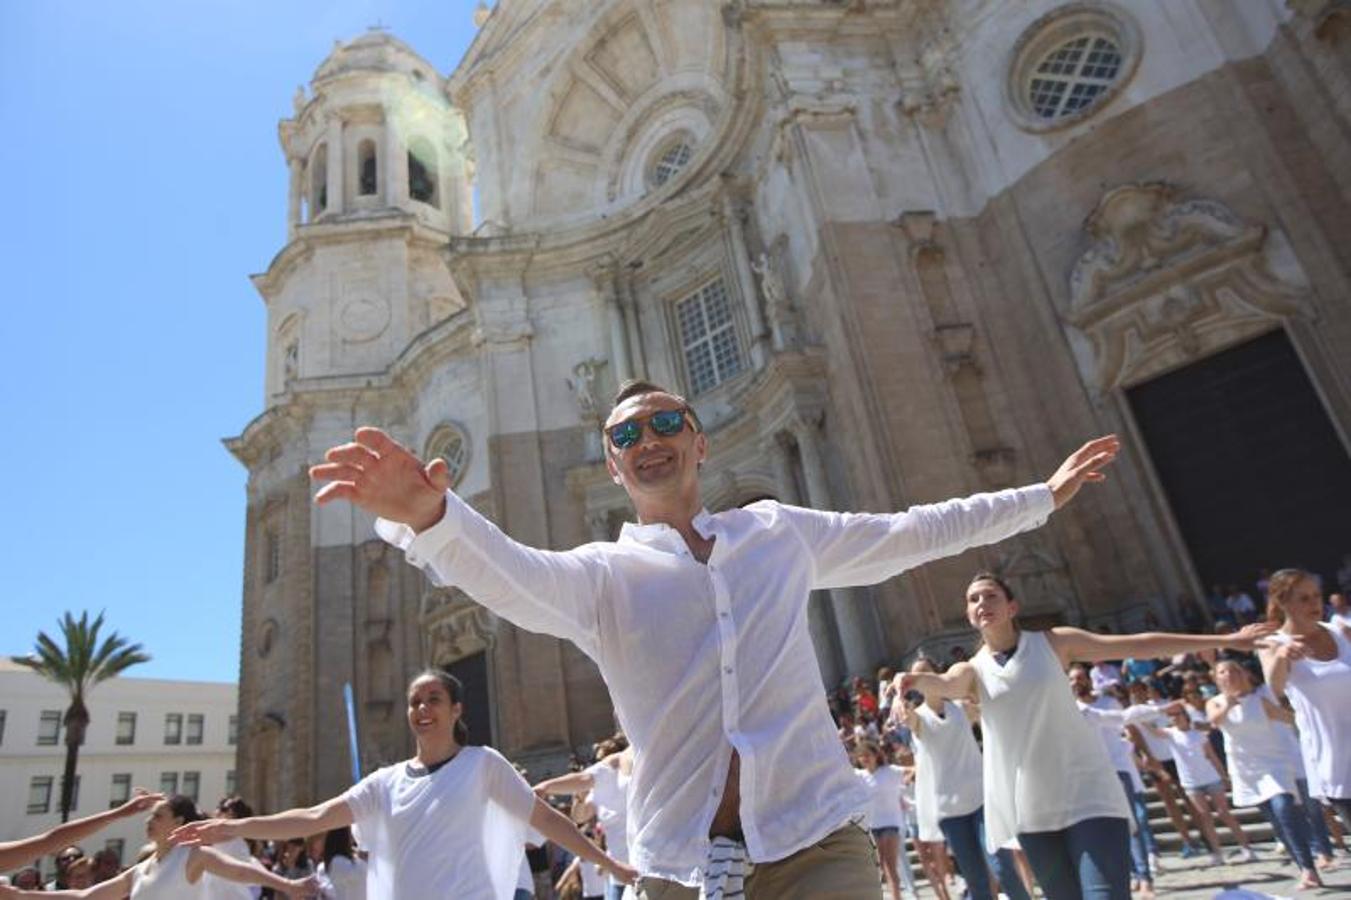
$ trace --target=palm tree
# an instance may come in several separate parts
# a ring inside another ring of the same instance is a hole
[[[65,645],[64,649],[44,632],[39,632],[34,653],[26,657],[11,657],[15,663],[29,668],[43,677],[66,688],[70,695],[70,704],[64,716],[66,756],[61,786],[60,809],[62,823],[68,820],[73,797],[79,748],[83,744],[90,717],[85,701],[90,690],[99,683],[116,676],[132,666],[149,660],[150,656],[143,652],[140,644],[131,644],[115,631],[101,641],[99,633],[104,621],[103,612],[91,623],[86,610],[77,622],[68,610],[59,622]]]

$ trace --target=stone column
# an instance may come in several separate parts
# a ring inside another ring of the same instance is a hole
[[[850,674],[867,674],[874,661],[871,649],[873,641],[868,631],[866,620],[857,607],[855,598],[842,588],[829,591],[830,600],[845,666]],[[790,427],[799,447],[810,506],[819,509],[829,509],[831,505],[828,486],[816,421],[797,417]]]
[[[386,204],[392,207],[400,206],[406,203],[408,194],[407,180],[408,176],[406,152],[397,125],[392,121],[387,112],[385,122],[384,161],[383,170]]]
[[[287,227],[288,240],[294,238],[297,229],[301,222],[301,206],[303,167],[302,160],[298,157],[293,156],[288,159],[289,182],[288,188]]]
[[[838,643],[827,596],[821,592],[814,592],[808,601],[808,626],[823,681],[827,684],[835,684],[842,675]],[[764,450],[773,462],[779,502],[796,505],[801,503],[794,471],[796,466],[788,443],[792,438],[781,432],[767,439]]]
[[[746,308],[750,330],[750,351],[753,368],[758,369],[763,367],[766,361],[766,350],[765,346],[767,335],[758,292],[751,268],[744,232],[744,225],[737,204],[730,195],[725,193],[723,197],[723,218],[726,225],[737,280]]]
[[[629,354],[632,368],[636,377],[647,378],[647,373],[640,331],[636,292],[633,282],[633,277],[631,271],[624,274],[620,279],[620,293],[621,313],[627,330]]]
[[[616,381],[620,384],[633,377],[633,369],[629,353],[626,317],[624,310],[620,303],[615,283],[615,274],[612,267],[606,266],[590,272],[594,288],[604,307],[608,327],[611,356],[611,360]]]
[[[344,124],[339,116],[333,115],[327,121],[327,198],[326,211],[335,215],[341,214],[345,209],[344,193],[345,181]]]

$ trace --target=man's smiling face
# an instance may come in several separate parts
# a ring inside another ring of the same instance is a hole
[[[607,468],[615,482],[623,487],[636,504],[642,497],[680,494],[691,489],[697,492],[698,468],[707,452],[707,436],[694,428],[690,413],[685,413],[684,427],[676,434],[665,436],[656,434],[649,417],[660,412],[686,410],[688,405],[681,398],[665,392],[653,391],[631,397],[621,402],[611,413],[606,422],[605,448]],[[622,449],[614,446],[608,433],[611,426],[636,419],[642,425],[641,434],[632,446]]]

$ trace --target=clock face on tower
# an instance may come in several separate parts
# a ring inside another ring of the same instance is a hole
[[[339,315],[339,320],[345,339],[352,342],[360,342],[372,340],[384,332],[390,321],[390,312],[388,302],[379,296],[362,296],[348,301],[342,308]]]

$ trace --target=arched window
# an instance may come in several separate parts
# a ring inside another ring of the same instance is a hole
[[[745,364],[740,342],[733,319],[732,310],[723,279],[717,278],[675,304],[675,317],[680,335],[689,390],[692,395],[699,395],[743,371]]]
[[[437,170],[437,161],[434,147],[426,139],[418,138],[411,142],[408,152],[409,192],[412,199],[440,208],[440,203]]]
[[[470,447],[468,437],[465,431],[455,424],[447,423],[436,428],[427,443],[424,458],[429,461],[439,458],[445,461],[449,469],[452,488],[458,486],[468,468]]]
[[[359,142],[357,152],[358,194],[364,196],[375,195],[378,190],[376,149],[374,140],[366,139]]]
[[[315,150],[310,165],[310,220],[316,218],[325,211],[327,204],[327,144],[320,144]]]
[[[688,135],[682,135],[676,139],[663,144],[656,155],[649,172],[649,183],[655,188],[663,186],[681,170],[690,160],[693,154],[693,147]]]
[[[1138,27],[1124,10],[1097,4],[1070,3],[1060,7],[1033,23],[1014,44],[1005,94],[1013,118],[1024,130],[1043,132],[1072,125],[1094,114],[1122,89],[1140,61],[1142,44]]]
[[[1028,87],[1028,100],[1035,113],[1042,118],[1053,119],[1074,113],[1088,106],[1114,82],[1121,69],[1123,59],[1119,48],[1111,38],[1101,35],[1083,35],[1061,45],[1045,56],[1032,73]]]

